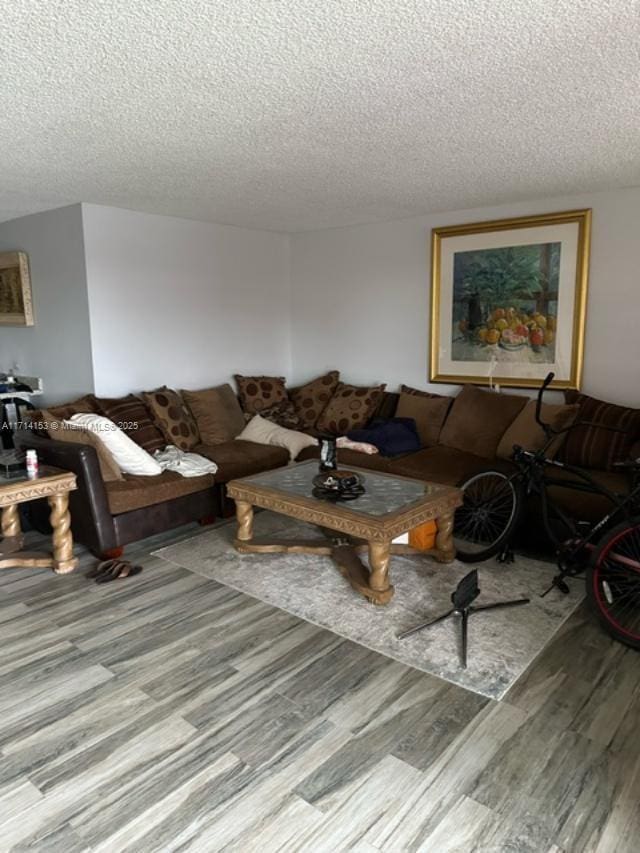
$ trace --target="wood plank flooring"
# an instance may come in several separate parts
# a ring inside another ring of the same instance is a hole
[[[608,640],[581,609],[499,704],[400,664],[149,554],[155,541],[127,553],[145,564],[142,575],[99,587],[78,573],[63,578],[41,570],[2,570],[0,580],[0,851],[199,851],[358,851],[463,851],[527,853],[635,853],[640,847],[640,656]]]

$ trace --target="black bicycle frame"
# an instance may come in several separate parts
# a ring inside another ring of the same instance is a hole
[[[561,520],[577,539],[576,550],[587,546],[615,519],[625,516],[629,520],[640,505],[640,483],[634,486],[628,494],[624,495],[614,492],[598,483],[584,470],[574,466],[545,456],[546,447],[535,453],[514,447],[513,459],[519,470],[508,479],[512,481],[519,480],[523,485],[527,495],[535,494],[540,497],[542,509],[543,521],[546,531],[552,541],[557,540],[550,526],[550,510]],[[576,521],[568,516],[550,497],[548,491],[553,486],[599,495],[607,498],[613,505],[611,511],[590,528],[588,534],[580,534]],[[566,471],[577,479],[554,478],[546,473],[548,468],[555,468]]]

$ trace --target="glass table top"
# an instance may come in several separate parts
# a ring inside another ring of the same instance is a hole
[[[372,516],[382,516],[408,507],[425,498],[443,491],[441,486],[382,474],[368,470],[358,472],[366,491],[363,495],[354,500],[334,502],[316,498],[312,495],[313,479],[319,472],[317,460],[305,462],[243,478],[243,482],[254,484],[314,500],[323,505],[328,504]]]
[[[27,475],[26,469],[22,470],[15,475],[7,477],[0,474],[0,487],[5,486],[11,486],[22,483],[29,484],[34,484],[41,480],[65,473],[65,472],[59,469],[48,466],[41,466],[37,477],[30,479]]]

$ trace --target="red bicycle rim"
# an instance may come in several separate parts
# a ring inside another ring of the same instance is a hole
[[[600,573],[604,559],[610,556],[612,550],[615,546],[628,532],[629,528],[620,531],[616,537],[609,542],[606,551],[599,558],[595,566],[592,574],[593,582],[593,590],[600,612],[615,630],[636,641],[640,639],[640,634],[632,632],[618,623],[612,616],[608,608],[608,602],[602,598],[600,579]],[[626,558],[619,561],[628,567],[632,561]],[[640,563],[630,566],[635,570],[640,572]]]

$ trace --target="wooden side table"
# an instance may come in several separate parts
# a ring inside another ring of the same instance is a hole
[[[76,477],[73,473],[50,467],[43,467],[36,479],[7,479],[0,477],[0,502],[2,539],[0,543],[0,567],[52,568],[56,573],[65,574],[73,571],[77,566],[77,560],[73,555],[73,543],[68,506],[68,493],[76,489]],[[22,551],[24,537],[21,531],[18,504],[46,497],[51,509],[50,522],[53,529],[51,553]]]

